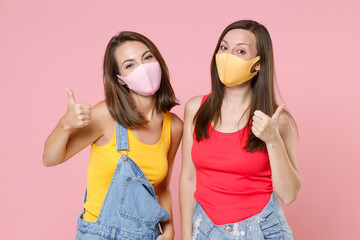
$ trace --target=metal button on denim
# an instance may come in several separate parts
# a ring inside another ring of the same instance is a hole
[[[127,160],[127,156],[125,155],[121,155],[121,159],[122,161],[126,161]]]
[[[240,233],[242,236],[245,235],[245,232],[242,230]]]
[[[226,231],[230,232],[232,229],[229,225],[227,228],[226,226]]]

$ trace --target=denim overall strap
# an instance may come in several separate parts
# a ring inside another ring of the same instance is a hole
[[[128,141],[127,128],[126,128],[117,122],[115,122],[116,130],[116,143],[117,151],[124,150],[128,151],[129,149],[128,145]]]
[[[155,191],[150,182],[143,172],[133,160],[121,154],[120,159],[123,161],[129,161],[133,171],[138,179],[140,179],[142,183],[146,186],[149,192],[156,198],[157,198]],[[127,128],[126,128],[117,122],[115,122],[116,126],[116,141],[117,151],[125,150],[128,151],[129,149],[128,139]]]

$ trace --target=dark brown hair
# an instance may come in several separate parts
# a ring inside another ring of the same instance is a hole
[[[248,140],[245,147],[248,152],[262,151],[266,149],[265,143],[254,135],[249,124],[255,110],[260,110],[271,117],[276,110],[277,106],[274,91],[274,62],[272,42],[269,34],[267,30],[263,25],[251,20],[240,20],[242,21],[237,21],[227,26],[220,36],[218,41],[212,58],[210,70],[211,70],[211,93],[198,110],[194,118],[196,140],[198,141],[209,138],[208,126],[213,120],[215,127],[221,118],[221,107],[224,95],[224,86],[219,79],[215,58],[216,54],[225,35],[232,29],[243,29],[252,32],[256,38],[256,45],[258,56],[260,56],[260,63],[261,67],[258,73],[251,81],[251,85],[253,93],[250,106],[249,107],[249,118],[247,122]]]
[[[159,51],[152,41],[139,33],[127,31],[124,31],[111,38],[107,46],[105,53],[103,67],[103,77],[106,103],[112,117],[119,123],[125,127],[128,127],[140,125],[147,123],[147,122],[141,114],[136,108],[135,104],[130,94],[130,91],[127,86],[120,84],[116,75],[119,74],[119,69],[115,57],[115,49],[128,41],[138,41],[144,43],[149,49],[160,64],[162,72],[160,87],[154,95],[156,111],[168,112],[176,105],[178,105],[178,101],[176,98],[169,79],[169,73],[166,64]]]

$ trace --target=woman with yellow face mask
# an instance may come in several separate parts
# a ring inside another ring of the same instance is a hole
[[[284,109],[285,104],[276,104],[274,92],[274,59],[271,39],[266,27],[254,21],[242,20],[230,24],[221,34],[213,55],[211,65],[211,94],[195,97],[188,101],[185,108],[183,142],[183,155],[180,182],[180,201],[182,221],[182,239],[294,239],[277,197],[285,204],[289,204],[297,198],[301,183],[296,157],[291,115]]]

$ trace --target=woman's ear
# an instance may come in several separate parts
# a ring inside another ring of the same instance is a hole
[[[117,74],[116,76],[118,80],[121,85],[126,85],[126,83],[122,80],[120,79],[120,75]]]
[[[261,67],[260,62],[259,60],[255,65],[255,70],[258,71],[259,71]]]
[[[259,71],[261,67],[260,62],[260,60],[258,61],[252,66],[251,71],[252,73],[256,71]]]

